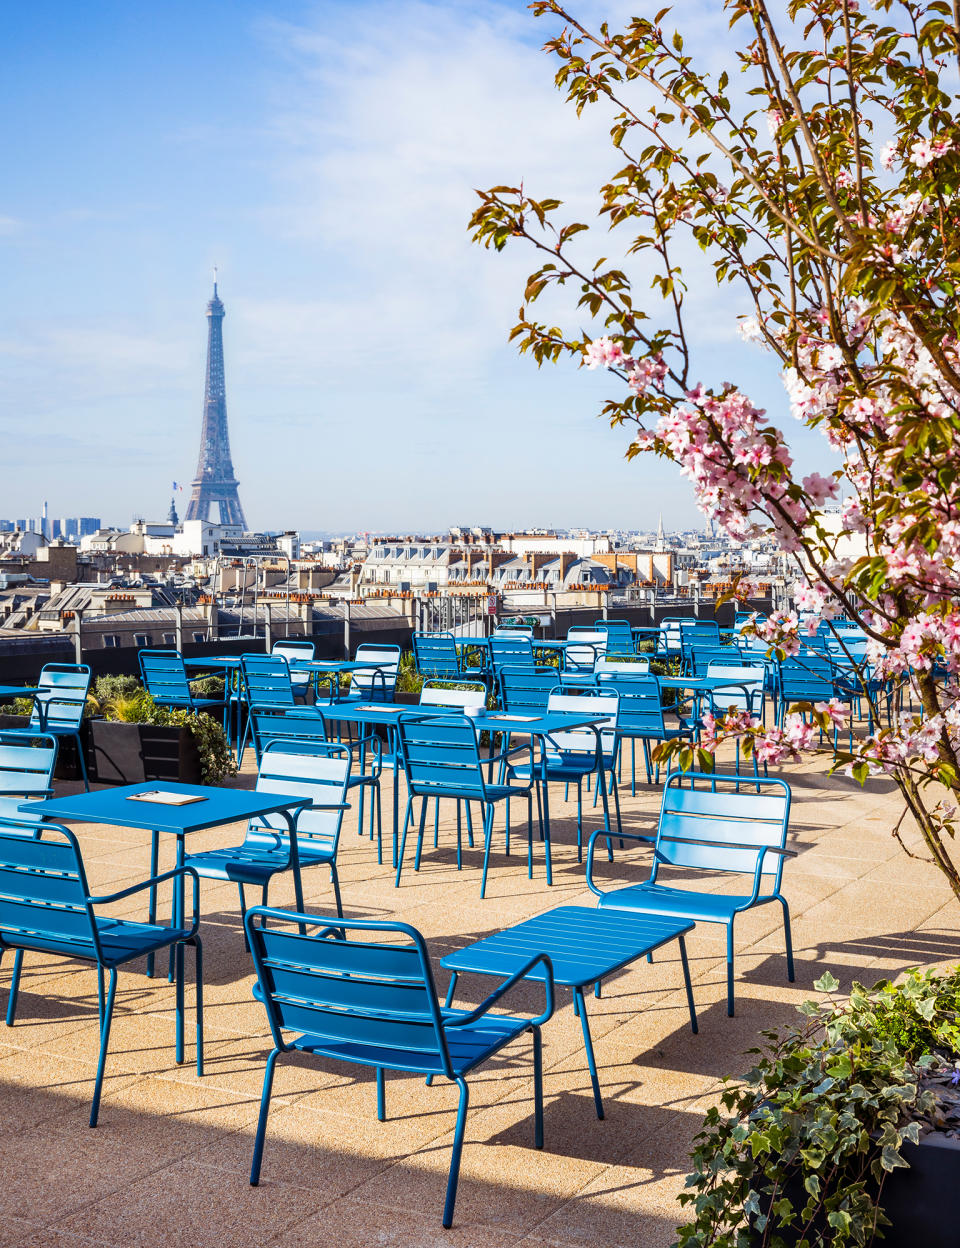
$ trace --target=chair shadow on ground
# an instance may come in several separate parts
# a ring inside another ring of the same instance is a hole
[[[366,1227],[369,1242],[452,1244],[479,1233],[484,1242],[498,1231],[509,1234],[511,1244],[551,1220],[551,1243],[582,1242],[585,1227],[588,1240],[616,1248],[671,1244],[683,1211],[674,1218],[624,1207],[617,1195],[673,1171],[654,1156],[625,1163],[639,1168],[636,1184],[617,1176],[610,1188],[584,1197],[573,1189],[558,1192],[549,1180],[538,1186],[538,1153],[532,1146],[532,1123],[524,1120],[501,1135],[477,1135],[478,1118],[468,1116],[464,1160],[453,1232],[442,1233],[440,1222],[450,1143],[441,1133],[406,1154],[362,1149],[362,1136],[353,1131],[340,1150],[327,1122],[317,1118],[315,1138],[287,1139],[279,1121],[267,1136],[261,1185],[252,1189],[247,1180],[253,1143],[252,1120],[240,1128],[210,1123],[180,1112],[145,1113],[106,1096],[97,1132],[87,1128],[88,1101],[65,1083],[56,1088],[32,1088],[28,1094],[40,1102],[25,1146],[9,1150],[3,1184],[17,1204],[25,1243],[39,1230],[52,1242],[57,1226],[82,1216],[83,1233],[97,1242],[121,1243],[129,1227],[130,1242],[208,1242],[218,1216],[218,1201],[229,1206],[224,1232],[234,1248],[251,1248],[295,1229],[297,1242],[308,1248],[330,1248],[322,1211],[341,1197],[352,1197],[349,1216]],[[195,1185],[204,1172],[205,1217],[198,1226],[196,1197],[152,1207],[139,1190],[143,1184],[183,1183],[182,1164],[192,1164]],[[563,1120],[577,1118],[591,1106],[572,1096],[546,1105],[547,1151]],[[515,1154],[503,1153],[504,1179],[496,1182],[496,1164],[484,1163],[482,1178],[471,1163],[486,1144],[506,1144],[523,1149],[521,1171]],[[70,1168],[38,1165],[38,1148],[56,1156],[70,1140]],[[3,1080],[0,1070],[0,1104],[23,1097],[24,1085]],[[119,1159],[108,1190],[103,1187],[103,1147]],[[401,1172],[368,1197],[362,1186],[390,1168]],[[234,1107],[256,1112],[256,1096],[234,1098]],[[371,1095],[370,1136],[378,1129]],[[613,1147],[608,1161],[625,1164]],[[562,1231],[568,1217],[574,1228],[568,1238]],[[650,1110],[659,1121],[668,1111]],[[291,1225],[289,1208],[299,1212]],[[446,1111],[452,1129],[454,1111]]]

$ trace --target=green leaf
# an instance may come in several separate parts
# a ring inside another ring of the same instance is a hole
[[[887,1144],[882,1149],[880,1161],[882,1167],[884,1171],[891,1172],[897,1168],[909,1168],[908,1164],[894,1146]]]
[[[822,992],[832,993],[838,990],[840,985],[838,980],[829,971],[824,973],[813,985],[816,990]]]

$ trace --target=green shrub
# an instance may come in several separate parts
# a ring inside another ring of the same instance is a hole
[[[901,1149],[905,1142],[917,1143],[921,1119],[938,1120],[937,1086],[951,1083],[960,1047],[960,968],[947,976],[913,970],[897,985],[883,980],[869,990],[855,983],[848,999],[806,1003],[799,1008],[806,1022],[781,1032],[764,1032],[765,1045],[750,1051],[757,1059],[745,1076],[722,1093],[721,1108],[710,1108],[692,1155],[694,1169],[679,1200],[694,1209],[694,1221],[679,1229],[679,1248],[775,1248],[785,1240],[812,1248],[872,1243],[876,1228],[889,1224],[882,1211],[883,1183],[894,1169],[908,1166]],[[820,991],[835,992],[839,984],[828,974],[815,985]]]

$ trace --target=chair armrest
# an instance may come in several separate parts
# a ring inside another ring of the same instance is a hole
[[[193,918],[189,936],[195,935],[199,926],[199,876],[196,870],[189,866],[181,866],[151,878],[112,894],[87,898],[88,905],[92,907],[112,903],[180,876],[190,876],[193,882],[192,897]]]
[[[444,1020],[444,1027],[454,1028],[468,1025],[476,1021],[484,1015],[510,990],[519,982],[526,977],[535,966],[542,963],[547,971],[544,981],[546,1000],[544,1013],[528,1021],[531,1026],[538,1026],[548,1021],[554,1011],[554,985],[552,961],[547,953],[538,953],[514,973],[471,1012],[463,1017],[455,1020]]]
[[[656,845],[656,836],[625,831],[614,833],[607,832],[606,828],[599,828],[591,834],[588,842],[586,866],[586,881],[590,890],[599,897],[604,896],[604,891],[597,887],[593,880],[593,865],[596,841],[601,838],[608,839],[615,835],[619,839],[628,839],[652,845]]]
[[[700,845],[704,846],[754,851],[759,855],[770,853],[779,855],[783,857],[797,857],[799,852],[775,846],[759,845],[752,843],[745,843],[711,840],[693,837],[662,836],[658,839],[662,842]]]

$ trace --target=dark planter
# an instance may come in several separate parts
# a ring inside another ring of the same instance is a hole
[[[186,726],[140,724],[99,719],[89,721],[91,779],[104,784],[125,784],[156,780],[167,780],[193,784],[201,783],[200,757],[191,732]]]
[[[918,1145],[904,1144],[902,1151],[910,1169],[897,1169],[885,1177],[881,1205],[891,1225],[883,1229],[883,1239],[876,1242],[886,1248],[957,1248],[960,1237],[957,1224],[958,1192],[960,1188],[960,1143],[935,1135],[922,1138]],[[786,1185],[784,1193],[796,1207],[802,1207],[807,1197],[798,1183]],[[796,1242],[788,1227],[776,1232],[788,1244]]]
[[[63,780],[82,780],[82,775],[76,741],[73,737],[60,737],[58,743],[57,760],[53,778]],[[25,715],[4,714],[0,714],[0,730],[21,730],[29,725],[29,717]],[[86,764],[92,779],[89,730],[91,720],[84,720],[81,725],[80,734],[85,751]]]

